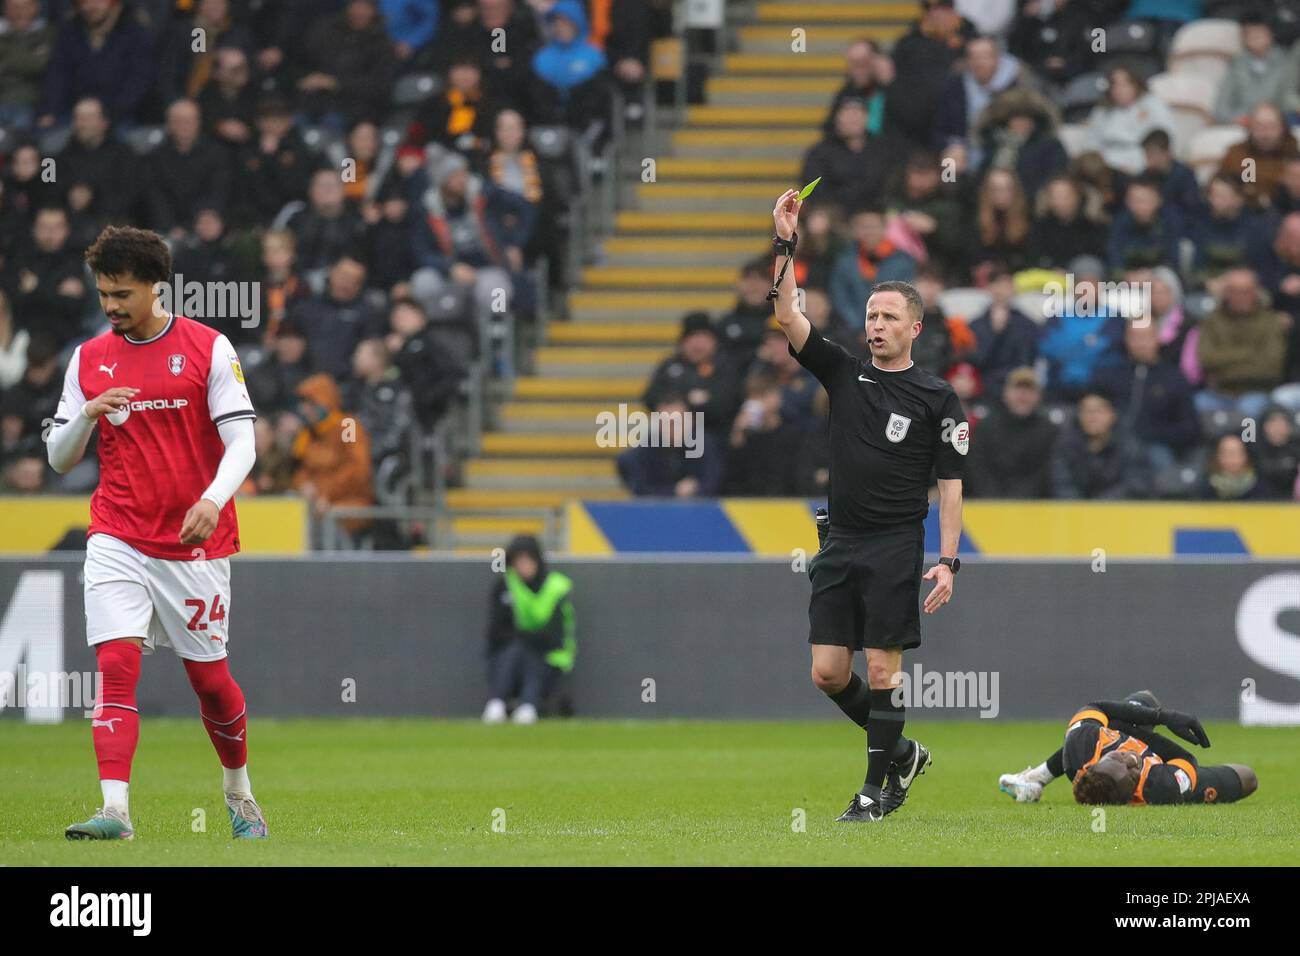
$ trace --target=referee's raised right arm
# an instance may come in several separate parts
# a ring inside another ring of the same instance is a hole
[[[774,284],[777,294],[774,300],[775,316],[795,352],[801,352],[812,331],[811,323],[795,304],[797,286],[793,268],[786,268],[782,277],[782,268],[787,258],[780,247],[782,243],[791,243],[794,237],[802,202],[798,197],[798,190],[789,189],[779,198],[773,211],[777,251],[774,267]],[[788,258],[793,258],[793,244],[788,249]]]

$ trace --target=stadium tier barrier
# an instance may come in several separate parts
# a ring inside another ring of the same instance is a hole
[[[1300,724],[1300,572],[1294,562],[1189,558],[1179,561],[973,560],[958,576],[954,602],[922,621],[924,645],[906,656],[909,720],[985,718],[992,734],[1002,718],[1066,719],[1080,704],[1149,686],[1170,706],[1211,718],[1254,724]],[[484,628],[493,571],[485,558],[393,554],[371,560],[324,554],[297,558],[240,557],[232,562],[233,596],[229,608],[231,666],[245,691],[253,717],[384,716],[477,717],[486,699]],[[808,681],[807,559],[678,554],[555,559],[553,565],[573,578],[579,654],[568,687],[577,716],[612,718],[837,718],[837,711]],[[45,706],[31,694],[0,713],[0,719],[82,720],[84,701],[68,698],[51,705],[53,684],[95,671],[94,657],[86,647],[79,558],[64,554],[38,558],[0,558],[0,687],[45,689]],[[179,662],[165,649],[147,661],[137,700],[147,715],[193,717],[194,698]]]
[[[1079,502],[1041,501],[967,501],[960,549],[965,557],[1024,558],[1131,558],[1152,559],[1197,556],[1300,558],[1300,507],[1293,503]],[[571,501],[563,508],[563,551],[580,557],[649,553],[706,553],[790,557],[796,549],[817,548],[813,512],[824,500],[750,498],[688,502],[642,499],[623,501]],[[0,497],[0,555],[43,554],[85,527],[89,516],[86,497]],[[309,519],[299,497],[238,499],[242,551],[252,555],[294,555],[307,551]],[[926,541],[933,551],[938,541],[938,511],[933,506],[926,523]]]
[[[1264,504],[1020,501],[966,501],[963,511],[962,554],[968,557],[1073,557],[1158,558],[1212,555],[1267,558],[1300,558],[1300,507],[1292,503]],[[726,553],[789,557],[795,548],[817,549],[813,513],[825,500],[747,499],[683,502],[640,499],[634,501],[569,503],[566,518],[568,552],[579,556],[642,553]],[[938,548],[938,507],[932,506],[926,522],[927,548]]]

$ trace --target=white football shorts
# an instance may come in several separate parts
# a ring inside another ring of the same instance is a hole
[[[84,596],[88,645],[125,637],[144,638],[144,653],[151,653],[158,647],[169,647],[183,660],[210,661],[226,657],[230,604],[230,567],[228,558],[187,561],[165,560],[147,556],[121,540],[99,532],[88,539],[84,573]]]

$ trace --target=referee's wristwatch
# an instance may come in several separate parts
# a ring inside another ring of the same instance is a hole
[[[959,571],[961,564],[960,557],[940,557],[938,563],[949,567],[952,573],[955,574]]]

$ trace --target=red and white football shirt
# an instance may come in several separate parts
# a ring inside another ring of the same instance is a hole
[[[225,421],[255,417],[236,352],[226,337],[210,327],[180,316],[172,316],[162,331],[146,341],[106,332],[79,345],[70,361],[55,421],[62,424],[80,412],[85,403],[109,388],[126,386],[140,389],[126,410],[102,416],[98,422],[99,483],[91,501],[91,521],[87,536],[102,532],[124,541],[148,556],[169,560],[225,557],[239,550],[238,526],[233,499],[222,508],[215,532],[199,549],[178,540],[184,517],[212,482],[225,449],[216,425]]]

